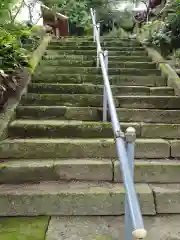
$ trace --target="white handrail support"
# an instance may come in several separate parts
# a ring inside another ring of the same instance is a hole
[[[107,110],[108,104],[106,90],[105,85],[104,87],[103,102],[103,121],[106,122],[107,120]],[[104,60],[106,68],[106,69],[108,75],[108,51],[106,51],[108,50],[104,51]]]
[[[93,39],[95,43],[96,41],[95,28],[97,26],[93,26]],[[93,14],[93,15],[96,23],[96,9],[95,11],[94,9]]]
[[[95,37],[96,41],[100,43],[100,23],[98,23],[97,26],[95,26],[94,30],[95,28],[94,32],[95,30]],[[100,64],[99,53],[101,50],[101,46],[97,47],[97,68],[99,68]],[[96,36],[96,32],[97,30],[97,34]]]
[[[147,231],[145,230],[139,203],[135,189],[133,180],[133,176],[129,165],[129,161],[126,147],[124,138],[125,136],[121,130],[120,125],[118,118],[110,85],[108,75],[107,66],[104,57],[104,53],[101,48],[99,34],[96,22],[94,16],[94,12],[91,8],[91,13],[93,25],[94,28],[97,47],[97,51],[99,56],[100,62],[104,83],[104,89],[105,87],[104,94],[105,92],[104,98],[107,97],[107,99],[111,121],[116,143],[117,153],[120,163],[120,168],[123,179],[126,194],[129,213],[132,225],[132,232],[131,232],[134,237],[138,239],[142,239],[146,237]],[[130,239],[125,239],[128,240]]]

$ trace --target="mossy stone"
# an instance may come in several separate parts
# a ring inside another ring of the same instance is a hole
[[[34,240],[44,240],[49,221],[49,217],[23,217],[13,218],[7,217],[9,218],[1,218],[0,221],[0,239],[7,240]]]

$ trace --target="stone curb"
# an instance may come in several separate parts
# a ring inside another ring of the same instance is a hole
[[[166,64],[166,60],[154,49],[149,47],[145,47],[145,49],[147,52],[149,57],[151,57],[153,61],[157,63],[158,70],[159,69],[160,69],[163,76],[167,78],[167,82],[168,86],[173,87],[175,92],[175,95],[180,95],[180,78],[177,74],[175,70],[167,63]]]

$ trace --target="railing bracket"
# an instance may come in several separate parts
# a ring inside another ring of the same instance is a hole
[[[115,139],[119,138],[123,138],[124,140],[125,136],[124,132],[123,132],[119,130],[117,131],[116,131],[115,135]]]
[[[103,57],[104,56],[104,52],[105,51],[101,50],[99,52],[98,50],[98,54],[99,56],[102,52]]]

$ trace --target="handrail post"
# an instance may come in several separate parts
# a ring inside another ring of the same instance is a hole
[[[103,101],[103,122],[106,122],[107,120],[107,111],[108,103],[106,89],[104,84],[104,88]],[[104,52],[104,60],[107,73],[108,76],[108,52],[106,49]]]
[[[100,23],[97,23],[97,27],[96,25],[97,29],[98,36],[96,37],[99,38],[95,40],[98,42],[100,42]],[[97,68],[99,68],[100,62],[99,54],[99,50],[97,47]]]
[[[93,25],[93,39],[95,43],[96,41],[96,36],[95,27],[97,27]],[[95,21],[96,23],[96,10],[94,8],[93,13]]]
[[[132,127],[128,127],[125,134],[126,138],[126,146],[128,161],[129,168],[133,179],[134,177],[134,156],[135,148],[136,130]],[[127,194],[125,196],[125,240],[131,240],[133,239],[132,236],[133,229],[132,222],[130,214],[130,211],[128,203]]]

